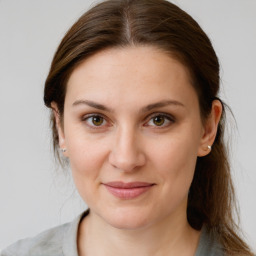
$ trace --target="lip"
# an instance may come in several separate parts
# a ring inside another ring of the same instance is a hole
[[[131,182],[127,183],[119,181],[115,181],[113,182],[103,183],[103,184],[110,193],[116,197],[120,199],[126,199],[124,200],[132,199],[136,198],[143,194],[152,188],[155,184],[151,183],[143,182]]]

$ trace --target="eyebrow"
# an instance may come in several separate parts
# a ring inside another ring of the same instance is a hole
[[[152,110],[156,108],[159,108],[171,105],[173,105],[182,107],[186,107],[181,102],[174,100],[165,100],[151,104],[148,105],[142,108],[140,112],[147,112]],[[110,112],[114,112],[113,110],[109,108],[104,105],[93,101],[87,100],[76,100],[72,105],[72,106],[85,105],[98,109],[103,111]]]
[[[166,100],[158,102],[151,104],[150,104],[142,108],[141,112],[147,112],[153,109],[158,108],[164,107],[166,106],[173,105],[182,107],[186,107],[181,102],[174,100]]]
[[[102,104],[94,102],[95,101],[85,100],[79,100],[75,101],[72,105],[74,106],[81,105],[87,105],[94,108],[105,111],[109,112],[113,112],[113,110],[111,110],[111,109],[107,107]]]

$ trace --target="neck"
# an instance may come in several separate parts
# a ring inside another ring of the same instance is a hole
[[[168,216],[160,221],[156,222],[145,227],[131,230],[125,229],[119,229],[107,224],[98,216],[92,212],[80,223],[78,237],[78,247],[79,255],[83,256],[120,255],[128,256],[133,255],[147,256],[170,255],[194,255],[199,241],[200,232],[197,231],[191,228],[187,221],[186,214],[180,214],[175,218]]]

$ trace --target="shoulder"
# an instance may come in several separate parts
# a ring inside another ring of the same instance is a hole
[[[20,240],[13,244],[8,247],[0,253],[0,256],[67,256],[77,256],[77,248],[76,244],[77,236],[77,232],[79,224],[82,218],[87,215],[88,211],[78,216],[73,222],[68,223],[52,228],[41,233],[32,238],[28,238]]]
[[[62,225],[45,231],[32,238],[28,238],[20,240],[5,249],[1,254],[1,256],[30,256],[35,255],[39,256],[44,255],[49,255],[59,256],[63,255],[62,252],[62,242],[65,234],[69,228],[71,224],[69,222],[68,224]]]

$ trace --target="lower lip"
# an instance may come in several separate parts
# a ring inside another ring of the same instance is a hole
[[[116,197],[122,199],[133,199],[138,197],[146,192],[151,188],[152,188],[152,185],[143,187],[127,188],[119,188],[113,187],[106,185],[105,186],[110,193]]]

